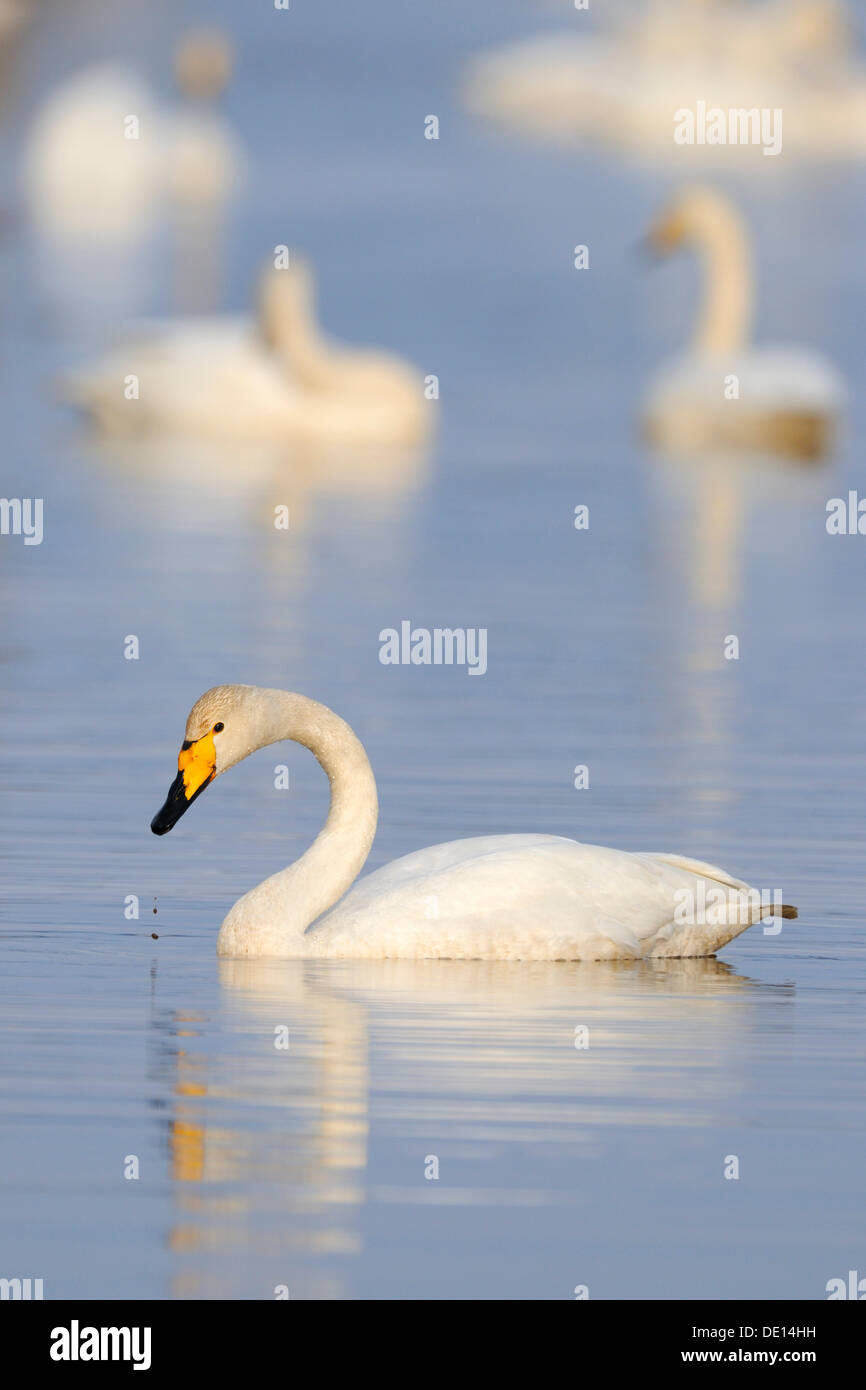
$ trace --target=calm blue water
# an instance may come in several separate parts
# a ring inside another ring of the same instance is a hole
[[[825,466],[717,470],[664,464],[642,450],[633,428],[643,382],[687,334],[698,283],[687,261],[647,275],[633,248],[672,179],[596,156],[550,151],[463,116],[456,95],[461,64],[477,50],[572,18],[522,5],[295,4],[287,16],[260,6],[69,2],[47,13],[25,39],[3,115],[4,214],[0,247],[0,367],[5,495],[45,498],[44,544],[0,537],[2,745],[0,995],[0,1277],[43,1277],[46,1297],[269,1298],[283,1285],[293,1298],[568,1298],[583,1284],[593,1297],[823,1297],[827,1280],[864,1266],[863,823],[866,806],[866,540],[825,534],[825,500],[863,485],[863,171],[844,167],[727,185],[755,227],[761,338],[812,343],[844,370],[853,399],[837,455]],[[370,867],[428,843],[480,833],[535,830],[707,858],[798,903],[801,915],[776,936],[751,930],[714,961],[615,966],[435,962],[219,964],[215,933],[234,897],[304,850],[327,812],[325,778],[303,749],[259,754],[210,791],[166,841],[147,828],[170,781],[188,707],[211,684],[233,680],[298,689],[337,708],[363,738],[379,780],[382,816]],[[199,257],[215,256],[214,309],[245,312],[260,264],[282,242],[305,249],[318,269],[322,318],[330,334],[403,352],[441,380],[440,429],[429,455],[392,471],[360,458],[347,469],[199,448],[93,447],[56,398],[57,373],[91,355],[133,313],[169,314]],[[217,247],[195,245],[184,263],[165,223],[104,280],[29,222],[17,179],[27,129],[55,81],[102,55],[137,63],[168,99],[173,36],[202,17],[224,23],[238,48],[227,112],[247,153],[246,181]],[[488,628],[489,672],[381,666],[378,631],[400,624]],[[591,246],[590,271],[572,270],[574,244]],[[275,504],[291,505],[291,530],[273,530]],[[273,789],[275,762],[289,763],[291,790]],[[740,636],[739,662],[719,656],[730,633]],[[422,138],[427,114],[440,115],[440,141]],[[576,504],[590,506],[590,530],[573,530]],[[590,767],[589,789],[573,789],[574,765]],[[126,635],[140,638],[140,660],[123,659]]]

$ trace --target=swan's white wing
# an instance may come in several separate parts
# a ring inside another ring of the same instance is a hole
[[[716,925],[678,925],[677,905],[698,898],[698,882],[724,885],[735,901],[748,886],[712,866],[668,856],[629,853],[552,836],[514,835],[468,839],[440,845],[403,857],[362,879],[338,905],[305,933],[305,948],[311,956],[536,959],[620,959],[653,954],[708,955],[754,920]]]

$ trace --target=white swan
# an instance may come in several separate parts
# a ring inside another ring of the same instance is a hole
[[[643,156],[695,165],[709,162],[760,165],[764,174],[783,161],[764,157],[760,145],[676,144],[673,138],[674,112],[698,105],[726,110],[781,109],[783,113],[782,147],[786,158],[862,157],[866,152],[866,69],[852,56],[851,27],[842,0],[771,0],[759,5],[736,0],[654,0],[620,27],[585,33],[563,31],[511,43],[473,60],[463,85],[466,103],[476,113],[541,138],[559,141],[594,141]]]
[[[230,52],[226,40],[212,31],[197,31],[183,37],[176,54],[176,72],[184,103],[178,110],[163,107],[147,82],[133,71],[118,63],[102,63],[80,70],[53,91],[33,122],[25,150],[24,179],[31,212],[41,231],[50,238],[108,246],[140,242],[148,232],[163,198],[173,199],[184,206],[225,201],[236,182],[241,160],[236,140],[213,110],[213,101],[230,74]]]
[[[815,352],[797,347],[749,347],[753,288],[750,242],[741,216],[727,199],[710,188],[692,187],[683,191],[656,221],[647,241],[654,254],[663,256],[682,246],[694,246],[703,259],[704,296],[689,353],[661,370],[651,384],[644,408],[644,429],[650,442],[677,450],[723,452],[734,449],[814,458],[828,450],[845,397],[844,383],[833,366]]]
[[[297,693],[233,684],[207,690],[190,711],[174,783],[150,827],[156,835],[165,835],[212,780],[259,748],[290,738],[312,751],[328,776],[332,795],[326,825],[303,857],[241,897],[221,924],[217,952],[228,957],[467,958],[542,960],[707,956],[772,911],[749,886],[713,866],[674,855],[633,854],[542,834],[490,836],[445,843],[405,856],[372,873],[347,893],[366,861],[375,835],[378,811],[376,783],[363,746],[348,725],[327,707]],[[796,917],[796,908],[779,907],[777,915]]]
[[[53,91],[35,119],[26,146],[24,176],[30,211],[40,231],[53,242],[68,241],[107,246],[140,242],[148,230],[161,182],[162,123],[154,97],[145,81],[118,63],[101,63],[76,73]]]
[[[297,397],[279,358],[269,347],[254,318],[205,316],[139,323],[114,349],[97,361],[66,374],[60,385],[64,399],[87,414],[100,434],[187,437],[228,441],[270,441],[286,437],[294,426]]]
[[[66,400],[88,413],[103,433],[148,433],[222,440],[258,440],[397,445],[417,443],[427,431],[431,407],[424,397],[422,375],[398,359],[374,352],[332,349],[321,340],[312,316],[310,272],[300,261],[288,268],[267,273],[261,283],[258,321],[233,318],[180,319],[141,325],[136,334],[96,363],[69,374],[63,382]]]

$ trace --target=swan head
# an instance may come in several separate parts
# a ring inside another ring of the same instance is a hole
[[[306,332],[312,320],[314,300],[314,282],[311,268],[303,259],[291,253],[289,267],[282,269],[270,268],[263,273],[259,288],[259,328],[267,346],[276,351],[288,346],[298,335]]]
[[[743,225],[739,214],[728,199],[711,187],[700,185],[690,185],[680,191],[664,209],[649,229],[646,240],[648,249],[657,257],[665,257],[684,246],[695,243],[702,244],[720,237],[742,238]]]
[[[230,685],[214,687],[203,694],[194,705],[187,719],[183,743],[178,756],[178,772],[170,787],[164,804],[150,823],[153,834],[166,834],[211,782],[267,740],[270,712],[262,698],[266,693],[253,686]]]
[[[198,100],[212,100],[221,95],[230,80],[232,68],[232,50],[230,42],[226,35],[215,29],[202,29],[189,32],[180,41],[176,49],[174,62],[176,79],[179,87],[186,96]]]

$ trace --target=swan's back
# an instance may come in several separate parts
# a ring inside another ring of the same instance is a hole
[[[757,918],[708,926],[681,926],[674,919],[681,893],[699,899],[698,883],[729,890],[734,904],[740,904],[749,887],[712,866],[667,855],[634,854],[548,835],[508,835],[467,839],[438,845],[398,859],[364,878],[305,934],[306,954],[316,957],[388,958],[603,959],[659,955],[690,956],[710,954]],[[734,906],[727,911],[730,919],[740,915]]]

